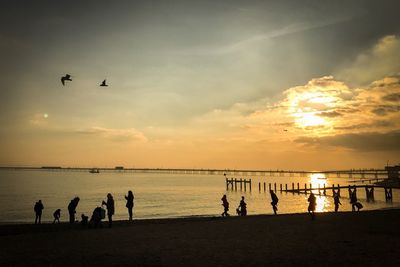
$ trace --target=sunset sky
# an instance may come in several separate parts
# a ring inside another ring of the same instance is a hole
[[[296,1],[188,1],[4,1],[0,13],[0,166],[39,166],[46,165],[100,167],[122,165],[126,167],[286,169],[316,170],[382,167],[387,164],[400,164],[400,1]],[[72,75],[72,81],[63,86],[59,79],[67,73]],[[98,86],[106,78],[109,87]]]

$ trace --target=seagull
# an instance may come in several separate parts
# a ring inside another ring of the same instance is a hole
[[[109,86],[106,84],[106,80],[107,79],[103,80],[101,84],[100,85],[100,86],[105,87]]]
[[[286,132],[289,130],[285,129],[283,130]]]
[[[63,86],[65,85],[65,81],[72,81],[71,76],[72,75],[67,74],[66,75],[61,77],[61,82]]]

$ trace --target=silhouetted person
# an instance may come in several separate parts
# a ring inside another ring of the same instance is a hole
[[[65,81],[72,81],[71,76],[72,75],[67,74],[66,75],[61,77],[61,82],[63,86],[65,85]]]
[[[340,204],[341,205],[342,205],[340,201],[340,199],[338,193],[334,193],[334,200],[335,212],[337,212]]]
[[[61,209],[57,209],[53,214],[54,220],[53,219],[53,224],[57,221],[59,224],[60,222],[60,220],[59,220],[61,216]]]
[[[75,221],[75,217],[76,209],[80,200],[80,198],[79,197],[75,197],[75,198],[71,200],[68,206],[69,217],[69,221],[72,225]]]
[[[35,224],[41,224],[41,220],[42,212],[44,208],[44,207],[41,200],[39,200],[39,201],[35,203],[34,207],[35,215]]]
[[[309,202],[308,211],[310,214],[312,219],[314,220],[315,216],[316,202],[316,198],[314,194],[312,193],[311,193],[307,201]]]
[[[351,195],[350,200],[350,202],[352,206],[352,211],[356,211],[355,210],[358,200],[357,201],[356,191],[354,190]]]
[[[100,207],[96,207],[93,212],[90,220],[90,224],[96,228],[100,225],[101,227],[101,220],[105,218],[105,211],[104,209]]]
[[[127,200],[126,207],[128,208],[129,220],[130,221],[132,221],[133,215],[134,200],[134,196],[132,191],[128,191],[128,196],[125,196],[126,202]]]
[[[277,209],[278,211],[277,205],[279,200],[277,196],[272,189],[271,191],[270,189],[271,199],[272,200],[271,203],[275,216],[277,213]]]
[[[242,196],[242,198],[240,202],[239,206],[237,210],[238,215],[241,216],[246,216],[247,214],[247,205],[244,200],[244,196]]]
[[[229,201],[228,203],[226,195],[223,195],[222,199],[221,197],[222,203],[223,208],[224,206],[224,210],[222,214],[221,215],[222,217],[227,216],[231,216],[228,214],[229,208]]]
[[[103,201],[102,204],[106,205],[107,210],[107,214],[109,221],[109,228],[113,227],[112,226],[112,216],[114,213],[114,200],[110,192],[109,194],[108,192],[107,197],[107,202]]]

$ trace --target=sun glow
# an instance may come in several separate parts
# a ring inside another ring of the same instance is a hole
[[[336,106],[337,98],[329,94],[329,92],[320,91],[294,91],[288,94],[289,115],[295,118],[295,124],[299,127],[304,128],[308,128],[313,127],[320,128],[328,126],[332,124],[332,121],[325,117],[320,116],[321,113],[335,107]]]
[[[303,112],[295,114],[296,119],[295,120],[296,124],[301,127],[310,127],[321,126],[326,124],[326,120],[323,118],[316,115],[315,114],[314,112]]]

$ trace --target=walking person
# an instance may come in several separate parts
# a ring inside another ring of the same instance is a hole
[[[334,193],[334,200],[335,212],[338,212],[339,205],[342,205],[340,201],[340,199],[338,193]]]
[[[128,194],[129,195],[125,196],[126,202],[127,200],[126,207],[128,208],[129,220],[130,221],[132,221],[133,217],[134,198],[133,192],[130,190],[129,192],[128,190]]]
[[[226,195],[223,195],[222,199],[221,197],[222,203],[223,208],[224,206],[224,211],[221,215],[223,216],[221,217],[227,216],[231,216],[228,214],[229,208],[229,201],[228,203]]]
[[[310,214],[313,221],[315,218],[316,201],[316,199],[315,195],[311,192],[311,193],[307,201],[309,202],[308,211]]]
[[[38,202],[36,202],[34,206],[35,216],[35,224],[41,224],[41,220],[42,212],[44,208],[44,207],[41,200],[38,200]]]
[[[113,195],[112,197],[111,193],[108,193],[107,195],[107,199],[106,203],[103,199],[102,204],[102,205],[106,205],[107,210],[107,214],[109,221],[109,228],[113,227],[112,226],[112,217],[114,213],[115,209]]]
[[[69,218],[70,225],[71,223],[72,225],[75,221],[75,217],[76,209],[79,203],[80,199],[79,197],[75,197],[75,198],[71,200],[68,206]]]
[[[271,201],[272,199],[271,204],[271,205],[273,209],[275,215],[277,215],[277,209],[278,211],[277,205],[279,200],[277,196],[272,189],[271,191],[270,189]]]
[[[350,199],[350,203],[352,206],[352,211],[355,211],[355,209],[357,206],[357,201],[358,203],[356,192],[354,189],[353,192],[352,191]]]

